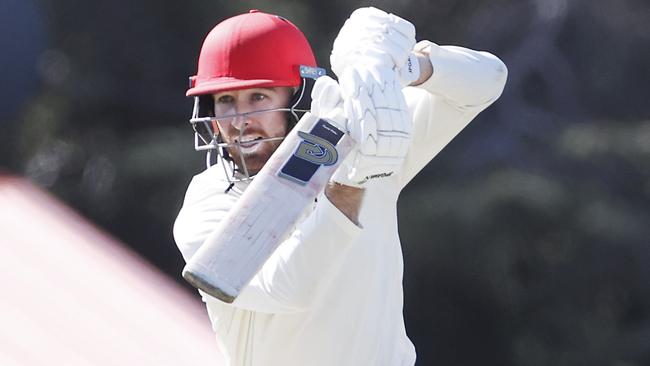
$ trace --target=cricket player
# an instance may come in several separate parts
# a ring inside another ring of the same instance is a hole
[[[192,179],[174,227],[175,240],[185,260],[189,260],[241,195],[302,114],[307,111],[336,124],[358,142],[357,148],[345,159],[312,207],[308,208],[289,235],[231,305],[202,293],[219,346],[230,365],[297,366],[370,365],[413,366],[417,355],[407,335],[403,319],[403,261],[397,225],[396,203],[401,189],[473,119],[500,96],[508,74],[505,65],[492,54],[454,46],[440,46],[429,41],[415,42],[415,28],[408,21],[374,8],[357,9],[344,24],[334,43],[330,59],[337,81],[322,74],[304,34],[287,19],[255,10],[222,21],[207,35],[200,53],[197,71],[186,94],[195,100],[191,123],[195,130],[195,148],[207,151],[207,169]]]

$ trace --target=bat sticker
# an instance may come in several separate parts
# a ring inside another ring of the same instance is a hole
[[[299,145],[297,150],[294,155],[298,157],[316,164],[323,165],[331,165],[335,164],[338,158],[338,153],[334,145],[333,145],[328,141],[319,137],[302,131],[298,131],[298,135],[304,140]]]
[[[321,119],[317,122],[309,133],[298,130],[298,136],[302,139],[295,151],[280,170],[278,176],[285,178],[299,184],[304,185],[311,179],[321,165],[327,166],[335,164],[338,160],[338,152],[336,149],[336,145],[345,133],[326,121]]]

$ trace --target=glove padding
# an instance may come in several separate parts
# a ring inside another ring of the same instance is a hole
[[[388,177],[398,172],[409,149],[411,140],[411,118],[399,83],[392,68],[377,66],[352,66],[345,69],[339,80],[345,115],[348,119],[346,129],[358,145],[337,170],[332,178],[336,182],[350,186],[363,187],[366,182],[372,179]]]
[[[321,76],[315,81],[311,94],[312,99],[310,113],[320,118],[326,119],[332,123],[342,131],[348,132],[348,119],[344,113],[344,108],[343,101],[339,84],[335,80],[328,76]]]
[[[374,64],[394,69],[402,86],[406,86],[418,79],[420,73],[419,64],[412,50],[415,43],[415,27],[409,22],[397,16],[372,7],[356,9],[346,21],[335,40],[330,58],[332,69],[337,76],[341,76],[346,67],[363,59],[364,64]]]

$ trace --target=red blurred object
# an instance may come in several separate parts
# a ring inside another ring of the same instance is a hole
[[[2,249],[0,287],[0,365],[191,365],[224,365],[201,301],[196,299],[145,261],[49,195],[23,179],[0,176],[0,244]]]

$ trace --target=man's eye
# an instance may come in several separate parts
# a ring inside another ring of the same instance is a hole
[[[228,95],[223,95],[225,96],[220,96],[217,100],[218,103],[223,104],[229,104],[233,102],[234,100],[234,98],[232,96]]]
[[[259,93],[255,93],[254,95],[253,93],[252,99],[255,101],[261,101],[267,98],[266,97],[264,94]]]

